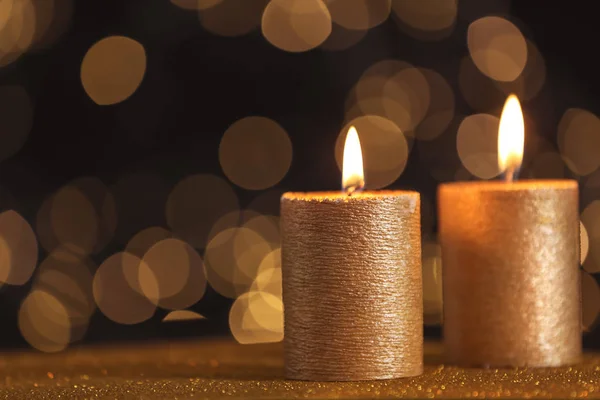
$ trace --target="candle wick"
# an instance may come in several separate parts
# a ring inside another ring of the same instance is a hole
[[[505,181],[509,183],[513,182],[516,178],[518,174],[518,170],[515,167],[511,167],[507,169],[505,173]]]

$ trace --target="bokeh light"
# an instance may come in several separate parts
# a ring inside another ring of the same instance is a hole
[[[592,113],[586,110],[575,108],[571,108],[566,111],[562,117],[558,126],[558,145],[561,153],[570,169],[575,173],[579,175],[587,175],[595,171],[600,165],[600,136],[600,119]]]
[[[0,90],[0,161],[9,158],[19,151],[25,143],[29,135],[32,124],[33,112],[33,108],[31,100],[27,92],[20,86],[2,86]],[[0,32],[1,37],[2,31]]]
[[[228,0],[222,0],[213,6],[207,7],[212,3],[203,0],[204,6],[199,6],[199,19],[204,29],[214,34],[229,37],[233,37],[248,34],[259,26],[264,9],[269,0],[254,0],[250,1]]]
[[[240,343],[245,344],[276,342],[283,340],[283,304],[281,299],[272,294],[264,292],[247,292],[238,297],[235,301],[230,310],[229,317],[229,327],[235,339]]]
[[[178,239],[169,238],[156,243],[147,251],[142,260],[147,266],[156,280],[140,280],[139,284],[133,287],[141,287],[143,294],[152,293],[156,290],[153,284],[157,282],[159,295],[158,306],[169,309],[180,309],[188,307],[199,301],[204,294],[207,284],[202,259],[195,249],[188,244]],[[144,286],[148,281],[153,285],[149,288]]]
[[[463,165],[471,174],[482,179],[490,179],[500,174],[500,169],[498,165],[498,138],[499,118],[489,114],[474,114],[463,119],[458,129],[457,138],[457,151]]]
[[[581,221],[587,233],[588,241],[588,253],[583,264],[583,268],[590,273],[595,273],[600,272],[600,200],[595,200],[586,206],[581,215]]]
[[[110,36],[97,42],[88,50],[83,59],[81,67],[81,80],[84,88],[89,97],[96,103],[100,105],[110,105],[122,102],[131,96],[141,84],[146,71],[146,53],[143,46],[139,42],[124,36]]]
[[[394,14],[401,23],[401,26],[405,32],[414,37],[421,40],[440,40],[448,37],[452,32],[456,23],[458,4],[458,0],[438,0],[433,3],[425,1],[401,0],[392,0],[392,7]]]
[[[171,238],[174,235],[168,229],[156,226],[144,229],[133,236],[126,246],[125,251],[141,258],[145,255],[148,250],[157,243],[165,239]]]
[[[512,23],[504,18],[493,16],[488,16],[479,19],[470,24],[467,35],[467,42],[471,58],[480,71],[492,79],[500,81],[515,81],[523,71],[527,60],[527,45],[524,37],[520,30]]]
[[[338,136],[335,147],[335,157],[340,171],[342,166],[343,147],[348,129],[353,125],[358,133],[362,149],[365,178],[365,187],[371,189],[382,188],[391,184],[398,179],[406,166],[409,150],[405,136],[397,125],[383,117],[371,115],[356,118],[344,127]]]
[[[239,207],[238,199],[232,188],[225,180],[213,175],[201,174],[186,177],[175,186],[169,195],[166,205],[166,216],[168,224],[177,235],[195,247],[202,248],[206,246],[210,231],[215,223],[223,216],[229,213],[238,211]],[[223,222],[222,229],[236,225],[237,219],[235,216]]]
[[[589,249],[589,239],[587,231],[584,224],[580,220],[580,264],[582,264],[583,265],[587,257]]]
[[[520,100],[524,101],[533,99],[541,90],[546,80],[546,64],[544,58],[535,44],[531,40],[526,40],[527,46],[527,61],[523,71],[516,80],[510,82],[502,81],[492,81],[507,97],[512,93],[516,95]]]
[[[332,29],[331,16],[322,0],[271,0],[264,10],[261,24],[263,36],[274,46],[285,51],[294,52],[303,52],[315,48],[324,42],[330,34]]]
[[[27,221],[19,214],[15,210],[11,210],[0,213],[0,283],[7,283],[13,285],[21,285],[26,283],[31,277],[36,266],[38,257],[38,243],[35,234]]]
[[[65,307],[57,298],[42,290],[34,290],[30,292],[21,305],[18,316],[18,323],[21,334],[32,347],[45,352],[55,352],[60,351],[67,347],[70,341],[70,321],[68,313]]]
[[[70,342],[82,339],[88,327],[89,321],[96,308],[92,290],[92,283],[93,277],[92,272],[96,267],[90,259],[74,254],[63,248],[55,250],[44,259],[40,265],[36,274],[34,287],[42,290],[59,300],[68,314],[71,328]]]
[[[600,314],[600,288],[597,282],[593,276],[582,270],[581,284],[582,290],[582,321],[584,331],[591,331],[598,319],[598,315]]]
[[[352,30],[364,31],[379,25],[383,23],[389,16],[391,12],[391,0],[324,0],[334,22],[347,29]]]
[[[190,310],[177,310],[169,312],[163,319],[163,323],[164,322],[187,321],[205,319],[205,317],[198,313]]]
[[[292,144],[286,131],[274,121],[264,117],[253,116],[241,119],[230,126],[223,135],[219,148],[219,160],[224,173],[235,184],[243,188],[251,190],[259,190],[268,188],[278,183],[286,174],[290,167],[292,159]]]
[[[138,257],[125,252],[113,254],[100,265],[95,274],[93,282],[93,292],[96,303],[101,312],[112,321],[123,324],[134,324],[142,322],[152,317],[155,311],[158,297],[158,284],[149,267]],[[143,282],[143,295],[141,289],[132,287],[131,283],[139,276],[138,282]]]

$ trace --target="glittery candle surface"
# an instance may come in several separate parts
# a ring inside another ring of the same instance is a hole
[[[339,381],[394,378],[417,375],[422,372],[423,312],[420,231],[420,200],[417,192],[380,191],[355,193],[351,196],[341,193],[285,193],[281,202],[283,295],[284,309],[285,374],[287,378],[328,381],[335,380]]]
[[[581,355],[581,306],[579,260],[579,223],[577,182],[565,181],[477,182],[440,185],[438,198],[439,214],[439,235],[442,248],[444,315],[444,333],[449,361],[468,366],[556,366],[576,363]]]
[[[462,368],[442,364],[442,346],[436,343],[425,343],[425,374],[416,377],[388,380],[352,382],[309,382],[283,379],[283,344],[240,345],[230,340],[214,340],[111,346],[75,349],[59,354],[43,354],[32,351],[19,353],[6,353],[0,357],[2,376],[0,380],[0,398],[17,400],[62,399],[176,399],[269,398],[273,399],[296,398],[446,398],[600,398],[600,354],[585,354],[581,362],[569,367],[488,369]]]

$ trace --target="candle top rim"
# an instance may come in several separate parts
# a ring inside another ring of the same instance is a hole
[[[350,195],[347,193],[340,191],[328,191],[306,192],[287,192],[282,195],[281,199],[291,201],[314,201],[318,202],[325,201],[341,201],[364,200],[370,200],[388,198],[395,198],[399,197],[416,198],[420,197],[419,193],[415,191],[399,190],[379,190],[375,191],[365,191],[355,192]]]
[[[533,180],[519,180],[511,182],[507,182],[499,180],[485,181],[473,181],[451,182],[440,184],[439,189],[449,190],[466,189],[476,189],[488,191],[519,191],[542,190],[573,190],[578,188],[578,183],[576,180],[568,179],[559,179],[549,180],[535,179]]]

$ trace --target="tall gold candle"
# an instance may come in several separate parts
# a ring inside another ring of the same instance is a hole
[[[344,159],[344,172],[347,192],[297,193],[285,193],[281,200],[283,296],[284,308],[284,356],[286,377],[293,379],[331,381],[383,379],[420,375],[423,369],[423,324],[420,227],[420,200],[419,193],[404,191],[352,192],[356,188],[362,186],[362,163],[359,178],[347,171],[348,141],[355,140],[358,144],[358,136],[351,130],[348,135]]]
[[[580,294],[578,189],[577,182],[572,180],[540,181],[512,181],[512,177],[522,158],[523,130],[522,115],[516,97],[509,97],[500,122],[499,154],[501,166],[507,169],[508,181],[455,183],[441,185],[438,194],[439,218],[439,234],[442,247],[444,316],[444,340],[450,362],[471,366],[557,366],[576,362],[581,354],[581,298]],[[522,153],[516,153],[504,142],[510,134],[522,134],[514,140]]]

